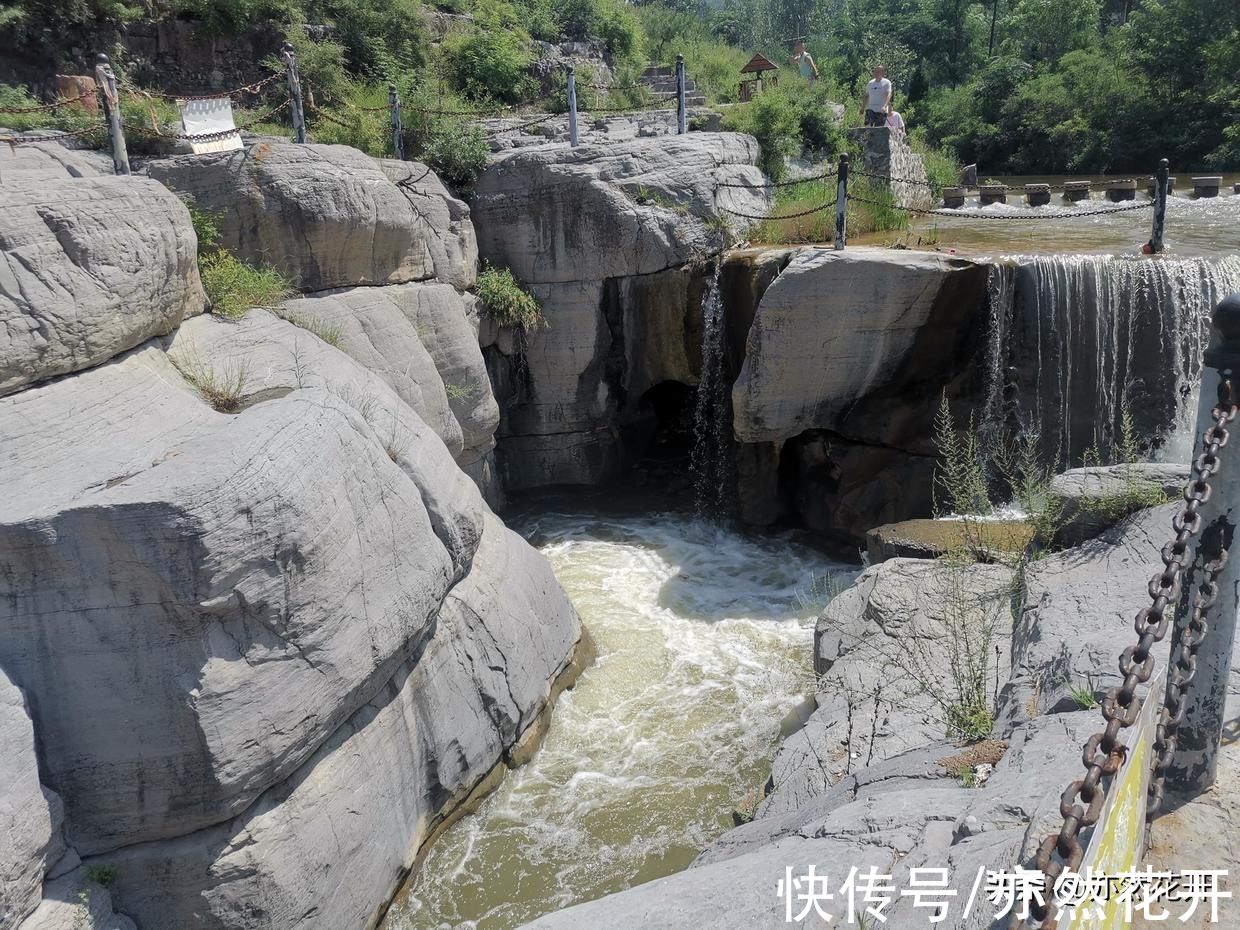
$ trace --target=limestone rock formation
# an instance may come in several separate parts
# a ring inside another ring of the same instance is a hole
[[[1134,506],[1152,506],[1162,495],[1168,500],[1180,499],[1189,477],[1189,464],[1143,463],[1124,463],[1119,465],[1084,467],[1070,470],[1055,477],[1051,482],[1050,491],[1062,501],[1061,526],[1056,539],[1063,545],[1075,545],[1102,532],[1112,526]]]
[[[724,210],[762,215],[768,202],[754,139],[742,135],[704,133],[599,145],[533,147],[501,158],[480,177],[471,202],[481,256],[510,269],[538,298],[548,325],[504,346],[497,342],[487,350],[493,379],[511,390],[501,398],[500,461],[507,487],[514,490],[557,484],[594,484],[615,473],[622,459],[619,426],[636,411],[646,385],[663,378],[696,384],[694,336],[704,284],[700,267],[687,267],[725,245],[721,228],[744,223]],[[747,186],[718,187],[722,182]]]
[[[964,421],[983,394],[979,377],[986,351],[987,268],[974,262],[931,253],[858,248],[842,251],[804,248],[765,289],[749,330],[743,366],[732,390],[735,434],[742,444],[767,446],[774,453],[759,457],[764,466],[743,474],[741,518],[751,523],[770,522],[780,511],[768,502],[784,497],[804,526],[849,540],[858,540],[874,525],[928,514],[935,450],[931,425],[941,395],[946,392]],[[873,494],[874,483],[881,482],[886,493]]]
[[[579,622],[543,559],[492,517],[441,441],[387,383],[317,337],[262,310],[233,324],[202,316],[183,324],[165,350],[152,343],[98,368],[16,394],[0,402],[0,427],[9,439],[1,469],[7,492],[0,516],[0,551],[8,568],[0,592],[10,605],[0,663],[30,695],[45,781],[65,799],[67,837],[90,867],[116,870],[113,898],[143,926],[251,926],[261,898],[265,925],[335,927],[365,924],[394,891],[435,822],[459,806],[538,725],[581,635]],[[339,869],[340,884],[323,880],[324,868]]]
[[[416,163],[384,162],[342,145],[299,145],[276,141],[255,141],[242,150],[212,155],[179,156],[148,162],[147,174],[207,210],[218,211],[221,245],[253,264],[273,267],[285,274],[296,288],[307,291],[367,284],[395,284],[434,278],[464,289],[473,282],[476,252],[466,206],[451,196],[430,170]]]
[[[924,159],[910,147],[904,134],[885,127],[875,128],[854,128],[849,131],[849,139],[860,148],[859,175],[870,183],[890,192],[895,204],[903,207],[925,209],[934,205],[933,192],[928,180]]]
[[[412,283],[385,287],[363,287],[324,292],[287,302],[279,312],[288,320],[310,327],[338,342],[339,348],[385,380],[436,433],[462,468],[473,477],[493,504],[503,498],[493,468],[494,433],[500,417],[466,299],[447,283]]]
[[[1125,642],[1132,633],[1134,617],[1142,607],[1149,607],[1148,583],[1162,569],[1161,548],[1171,536],[1171,518],[1177,508],[1171,504],[1141,511],[1095,539],[1032,563],[1026,574],[1024,607],[1013,632],[1012,678],[1001,694],[1000,714],[1003,725],[1045,713],[1061,713],[1079,705],[1072,692],[1088,692],[1099,698],[1120,681],[1117,642]],[[1164,667],[1169,643],[1166,639],[1153,650],[1159,667]]]
[[[960,733],[968,715],[992,702],[1008,675],[1014,571],[1005,565],[953,565],[950,561],[896,558],[866,569],[851,587],[832,600],[815,628],[816,709],[804,726],[778,748],[771,777],[775,788],[758,808],[763,816],[795,809],[852,771],[941,738],[948,732]]]
[[[60,835],[61,820],[59,800],[40,785],[34,735],[22,692],[0,670],[0,927],[15,927],[38,906],[43,874],[64,850]]]
[[[5,173],[0,207],[0,396],[30,383],[95,365],[152,337],[168,333],[184,319],[202,311],[205,302],[196,265],[196,241],[187,209],[174,195],[152,180],[126,177],[51,177],[47,172],[22,170]]]
[[[28,180],[34,175],[44,179],[108,176],[113,175],[113,165],[110,156],[98,151],[72,148],[53,142],[41,142],[19,145],[8,145],[0,147],[0,185],[12,180],[19,174]],[[45,135],[47,131],[41,131],[39,135]]]

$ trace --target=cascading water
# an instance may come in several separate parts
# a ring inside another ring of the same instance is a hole
[[[1195,409],[1191,394],[1197,381],[1212,309],[1224,295],[1240,289],[1240,258],[1147,259],[1075,254],[1071,256],[1019,256],[1006,258],[991,271],[988,383],[983,425],[991,430],[1015,424],[1040,435],[1044,451],[1062,467],[1078,463],[1088,448],[1113,449],[1120,438],[1125,410],[1132,416],[1138,435],[1153,442],[1165,458],[1184,458],[1190,445]]]
[[[725,347],[726,331],[720,285],[723,263],[721,259],[717,264],[711,283],[704,296],[702,305],[703,327],[701,366],[697,391],[691,464],[695,490],[695,508],[699,515],[717,517],[727,513],[731,499],[732,476],[730,387],[725,370]]]
[[[531,763],[513,772],[479,810],[451,827],[432,848],[414,885],[387,915],[386,930],[509,930],[541,914],[684,869],[702,848],[732,825],[732,809],[752,803],[770,771],[770,756],[784,716],[814,689],[811,656],[815,618],[831,595],[830,575],[855,572],[785,538],[750,539],[719,523],[665,513],[635,516],[551,514],[527,523],[599,647],[599,659],[558,702],[546,741]]]

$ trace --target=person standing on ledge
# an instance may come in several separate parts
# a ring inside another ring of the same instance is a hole
[[[794,47],[793,53],[789,60],[790,64],[798,65],[800,76],[812,85],[818,80],[819,73],[813,58],[806,49],[803,41],[798,40]]]
[[[885,75],[885,68],[881,66],[875,66],[872,71],[872,79],[867,83],[863,108],[865,126],[871,128],[880,128],[885,126],[890,107],[892,96],[892,85]]]

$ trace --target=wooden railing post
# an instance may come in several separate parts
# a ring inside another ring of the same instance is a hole
[[[575,70],[573,66],[568,65],[566,79],[567,87],[568,121],[570,147],[576,147],[578,143],[578,121]]]
[[[115,174],[128,176],[131,172],[123,129],[116,79],[107,55],[101,53],[97,55],[96,74],[96,82],[101,93],[104,111],[109,130]]]
[[[835,234],[834,246],[835,250],[844,250],[846,246],[847,233],[846,228],[846,217],[849,165],[849,157],[848,153],[841,153],[838,171]]]
[[[389,106],[394,156],[398,160],[404,160],[404,142],[400,99],[395,85],[389,83]]]
[[[292,115],[295,143],[302,144],[306,143],[306,129],[301,85],[298,73],[296,58],[293,46],[286,41],[283,45],[283,57],[286,64],[289,90],[292,106]]]
[[[677,102],[677,134],[685,134],[687,130],[686,117],[685,86],[685,70],[683,54],[677,54],[676,58],[675,75]]]
[[[1161,253],[1164,248],[1164,240],[1165,219],[1169,186],[1169,160],[1163,157],[1160,161],[1156,177],[1155,204],[1152,231],[1150,242],[1150,251],[1154,253]]]

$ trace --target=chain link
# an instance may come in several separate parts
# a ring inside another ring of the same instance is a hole
[[[1155,205],[1153,201],[1126,206],[1077,211],[1062,211],[1051,213],[1027,214],[1010,214],[971,212],[963,212],[953,209],[927,209],[900,205],[849,193],[847,199],[855,201],[920,215],[943,216],[976,220],[999,221],[1030,221],[1084,218],[1094,216],[1109,215],[1139,210],[1152,209]]]
[[[742,182],[717,182],[716,187],[755,189],[759,187],[780,188],[790,187],[811,182],[836,178],[838,174],[834,169],[825,173],[778,182],[770,181],[764,182],[761,186]]]
[[[82,102],[89,99],[96,99],[97,91],[91,91],[71,98],[63,98],[48,104],[25,107],[0,107],[0,114],[13,115],[27,114],[52,111],[62,107]]]
[[[0,136],[0,144],[7,144],[11,147],[44,142],[58,142],[67,138],[80,137],[107,130],[105,125],[102,121],[96,124],[78,130],[59,132],[50,135],[34,136],[15,135],[11,136]]]
[[[773,221],[788,220],[801,218],[833,208],[836,204],[836,199],[819,206],[793,214],[779,215],[757,215],[743,213],[729,209],[721,205],[716,205],[719,210],[741,218],[764,221],[768,220]]]
[[[311,92],[321,94],[327,102],[355,112],[366,113],[385,113],[390,111],[390,105],[386,103],[380,106],[370,107],[364,107],[356,105],[347,100],[338,97],[325,88],[303,81],[305,88]]]
[[[1046,888],[1052,888],[1065,869],[1078,871],[1085,851],[1079,837],[1081,830],[1097,824],[1107,794],[1102,780],[1117,774],[1127,753],[1120,733],[1137,722],[1143,703],[1135,689],[1148,682],[1154,670],[1153,645],[1164,638],[1170,619],[1165,612],[1178,596],[1184,571],[1191,560],[1190,543],[1203,527],[1199,509],[1212,496],[1209,480],[1219,469],[1218,453],[1228,441],[1227,425],[1237,416],[1229,378],[1219,384],[1218,401],[1212,412],[1215,422],[1204,434],[1205,451],[1196,460],[1184,492],[1185,504],[1171,522],[1176,535],[1162,550],[1163,571],[1153,576],[1148,586],[1152,604],[1138,613],[1133,626],[1140,640],[1124,650],[1117,663],[1124,682],[1110,691],[1100,706],[1107,726],[1086,741],[1081,758],[1087,774],[1068,785],[1060,799],[1061,829],[1045,838],[1036,855],[1036,868],[1044,875]],[[1204,612],[1214,597],[1212,585],[1223,565],[1216,559],[1207,569],[1208,579],[1202,584],[1205,591],[1195,602],[1193,619],[1200,625],[1193,630],[1193,657],[1204,633]],[[1047,902],[1035,902],[1030,911],[1043,930],[1054,930],[1057,921]],[[1164,741],[1175,732],[1167,726],[1182,719],[1182,689],[1192,677],[1186,672],[1181,675],[1180,703],[1172,714],[1159,719]],[[1158,752],[1158,761],[1163,764],[1163,751]]]
[[[127,87],[122,88],[133,97],[151,97],[174,102],[181,102],[233,98],[247,94],[255,94],[272,83],[285,77],[284,72],[277,72],[253,84],[246,85],[227,91],[192,95],[172,94]]]
[[[267,120],[291,104],[291,98],[287,98],[274,106],[257,114],[245,121],[236,123],[235,128],[208,133],[189,134],[148,128],[137,124],[123,123],[123,127],[126,131],[152,138],[200,143],[218,141],[232,137],[242,131]]]

